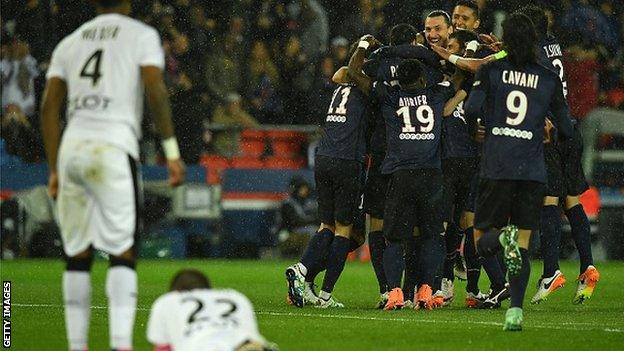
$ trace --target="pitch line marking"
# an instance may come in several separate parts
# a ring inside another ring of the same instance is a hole
[[[279,312],[265,311],[254,311],[258,315],[296,317],[347,319],[358,320],[377,321],[403,322],[432,323],[465,324],[497,326],[502,326],[504,323],[495,322],[448,320],[414,319],[379,317],[371,317],[348,315],[317,314],[307,313]],[[569,330],[574,331],[587,330],[587,328],[561,327],[561,325],[579,326],[593,324],[589,323],[582,323],[565,322],[555,325],[530,325],[529,327],[544,329]],[[45,304],[13,304],[12,306],[18,307],[35,308],[63,308],[63,305]],[[616,328],[607,327],[603,329],[593,329],[600,331],[616,333],[624,333],[624,330]],[[107,306],[91,306],[91,309],[107,309]],[[151,308],[141,307],[137,307],[137,311],[149,311]]]

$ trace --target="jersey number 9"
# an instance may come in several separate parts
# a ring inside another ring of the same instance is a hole
[[[522,91],[514,90],[508,94],[506,101],[506,107],[511,114],[512,115],[506,118],[506,123],[509,125],[516,126],[521,124],[525,118],[527,113],[528,103],[527,97]]]

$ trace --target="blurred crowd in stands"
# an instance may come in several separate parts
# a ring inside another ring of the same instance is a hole
[[[226,154],[232,150],[232,140],[219,135],[219,128],[253,128],[263,125],[321,125],[334,86],[330,79],[334,71],[347,63],[349,44],[364,34],[370,33],[387,43],[386,35],[394,24],[407,22],[422,30],[422,19],[430,10],[442,8],[450,12],[455,4],[452,0],[356,0],[348,1],[314,0],[137,0],[133,2],[134,16],[158,29],[162,37],[166,58],[166,81],[169,88],[175,124],[184,159],[188,163],[197,163],[201,153],[208,151]],[[27,161],[42,160],[38,113],[38,103],[45,80],[45,72],[52,50],[59,40],[96,14],[88,0],[2,0],[1,26],[2,118],[2,137],[7,151]],[[548,11],[552,32],[559,37],[565,49],[570,105],[574,115],[581,120],[595,107],[603,105],[624,110],[624,2],[620,0],[538,0]],[[505,14],[531,1],[522,0],[477,0],[481,11],[481,31],[498,33]],[[157,140],[148,117],[144,126],[144,140]]]

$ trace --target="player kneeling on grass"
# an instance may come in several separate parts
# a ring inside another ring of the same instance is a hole
[[[229,289],[212,289],[208,278],[202,273],[196,270],[181,270],[174,277],[171,283],[170,291],[157,299],[151,309],[147,330],[147,338],[154,346],[154,351],[271,351],[278,350],[277,346],[266,341],[259,333],[252,305],[246,297],[237,291]]]

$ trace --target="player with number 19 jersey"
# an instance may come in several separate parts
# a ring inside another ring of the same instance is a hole
[[[141,22],[119,14],[103,14],[87,22],[59,43],[53,53],[47,77],[59,77],[67,83],[68,91],[67,117],[68,124],[63,136],[64,143],[69,139],[83,139],[96,140],[109,143],[122,149],[137,159],[139,155],[138,139],[141,135],[141,124],[143,105],[143,86],[140,73],[140,66],[155,66],[164,69],[164,56],[158,32],[153,28]]]
[[[147,327],[147,339],[159,349],[174,351],[234,351],[247,342],[252,341],[264,342],[264,338],[260,335],[252,305],[245,296],[235,290],[199,289],[195,289],[188,291],[172,291],[158,298],[153,304]]]

